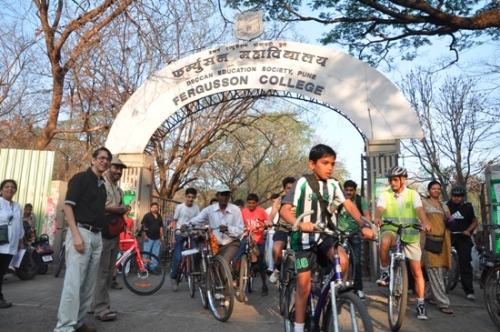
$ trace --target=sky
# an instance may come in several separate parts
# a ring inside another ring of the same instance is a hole
[[[361,162],[360,157],[364,152],[364,143],[360,135],[350,122],[340,115],[323,107],[321,117],[321,124],[317,126],[316,133],[322,139],[324,143],[332,146],[337,151],[337,159],[346,165],[352,179],[360,185],[361,181]],[[394,64],[394,69],[390,71],[385,71],[380,68],[376,69],[383,74],[396,85],[398,84],[407,73],[420,67],[428,68],[433,64],[437,64],[442,58],[451,56],[451,52],[447,51],[447,47],[444,40],[442,41],[435,39],[431,47],[422,48],[418,50],[419,56],[413,61],[399,61]],[[498,48],[490,44],[472,48],[461,53],[458,64],[446,69],[441,72],[441,77],[454,76],[470,72],[472,64],[483,58],[486,59],[491,59]],[[329,30],[318,23],[312,22],[299,22],[298,28],[305,37],[309,39],[308,43],[320,45],[317,41],[321,36],[322,33]],[[400,160],[401,164],[412,171],[412,165],[416,165],[408,156],[404,156],[404,151]],[[324,47],[326,47],[346,52],[348,51],[336,45],[329,45]],[[413,169],[415,173],[419,169]]]

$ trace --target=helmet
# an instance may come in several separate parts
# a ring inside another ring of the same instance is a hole
[[[399,166],[393,166],[387,170],[386,175],[388,178],[393,177],[408,177],[408,174],[406,168]]]
[[[453,186],[451,190],[451,195],[458,196],[465,196],[465,191],[464,187],[460,186]]]

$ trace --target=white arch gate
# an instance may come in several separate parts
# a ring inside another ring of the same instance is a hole
[[[315,99],[336,108],[356,124],[366,139],[368,178],[368,193],[372,202],[375,177],[383,172],[385,168],[397,164],[400,138],[423,138],[423,133],[420,124],[409,103],[393,83],[372,67],[342,52],[319,46],[286,41],[260,41],[256,42],[243,42],[217,47],[188,56],[173,63],[156,73],[131,96],[117,116],[108,136],[106,145],[114,154],[118,154],[129,167],[122,178],[122,187],[135,195],[134,210],[140,215],[148,211],[152,185],[152,158],[143,153],[152,135],[164,121],[182,107],[194,101],[217,93],[245,89],[257,89],[286,91]],[[371,250],[371,261],[378,261],[378,256],[375,250]],[[372,276],[377,274],[377,264],[371,264]]]

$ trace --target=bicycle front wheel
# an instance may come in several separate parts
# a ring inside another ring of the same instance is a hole
[[[294,328],[295,318],[295,301],[296,283],[295,279],[290,280],[286,288],[285,293],[284,316],[284,324],[285,332],[292,332]]]
[[[213,314],[216,319],[223,322],[227,321],[230,317],[232,313],[234,304],[234,295],[231,271],[225,260],[220,256],[216,256],[212,258],[207,276],[209,278],[208,283],[208,298],[210,307]]]
[[[187,267],[188,271],[187,276],[189,291],[190,296],[193,298],[195,294],[195,276],[192,274],[195,273],[194,261],[194,257],[192,256],[187,256]]]
[[[155,260],[156,262],[160,262],[157,256],[149,252],[141,251],[139,256],[136,251],[128,256],[122,265],[131,267],[127,273],[122,273],[125,286],[133,292],[139,295],[151,295],[161,288],[165,280],[165,271],[160,263],[154,272],[147,270],[146,266]]]
[[[57,278],[62,270],[63,267],[65,263],[65,245],[63,245],[60,251],[57,266],[56,265],[55,277]]]
[[[248,260],[248,256],[247,254],[243,254],[240,261],[239,282],[238,296],[238,300],[241,302],[245,302],[246,294],[248,288],[249,272]]]
[[[338,326],[338,331],[349,331],[370,332],[374,331],[371,318],[365,306],[359,298],[354,293],[346,292],[338,295],[337,302],[336,300],[337,309],[336,318]],[[325,321],[324,325],[327,332],[331,332],[335,331],[335,322],[332,313],[332,307],[330,302],[328,302],[329,305],[325,315]]]
[[[389,294],[388,307],[388,314],[389,324],[392,331],[398,331],[402,326],[406,311],[408,292],[408,279],[406,265],[404,260],[399,260],[395,262],[393,277],[390,281],[389,289],[392,289]]]
[[[500,267],[496,266],[489,273],[487,277],[485,282],[484,293],[484,297],[486,305],[487,310],[490,317],[496,326],[500,329]]]

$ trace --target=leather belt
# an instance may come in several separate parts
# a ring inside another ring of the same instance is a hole
[[[77,223],[77,226],[88,230],[94,233],[98,233],[101,232],[101,228],[96,227],[88,225],[88,224]]]

